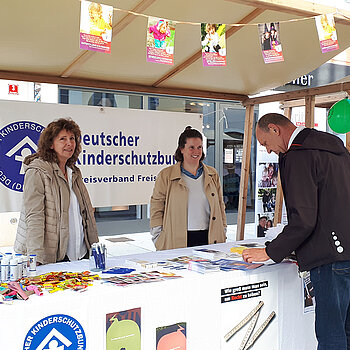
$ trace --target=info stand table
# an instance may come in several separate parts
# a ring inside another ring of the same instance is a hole
[[[238,349],[249,327],[249,322],[226,342],[224,336],[240,322],[263,300],[264,305],[260,309],[253,335],[273,311],[276,315],[250,349],[257,350],[279,349],[284,350],[304,350],[317,349],[314,333],[314,312],[304,314],[303,303],[302,282],[297,273],[297,266],[291,263],[280,263],[261,267],[247,272],[243,271],[217,272],[202,274],[186,270],[170,270],[184,277],[183,278],[123,287],[97,281],[84,292],[62,291],[51,294],[45,292],[44,296],[33,295],[26,301],[16,301],[11,305],[0,305],[0,349],[18,350],[23,349],[32,350],[36,335],[29,332],[38,321],[47,318],[47,323],[52,322],[52,315],[62,315],[71,317],[79,323],[80,327],[75,330],[77,338],[82,328],[86,338],[85,342],[87,350],[106,350],[106,315],[140,307],[141,349],[146,350],[156,349],[156,328],[186,322],[187,349],[200,350]],[[161,261],[179,256],[192,255],[192,248],[186,248],[107,259],[107,268],[117,266],[131,266],[125,263],[125,259],[134,258],[150,261]],[[50,333],[37,349],[42,350],[51,349],[70,350],[69,344],[72,333],[62,338],[58,328],[56,333]],[[36,269],[38,274],[54,271],[83,271],[89,268],[88,260],[71,263],[62,263],[40,266]],[[207,247],[228,252],[234,243],[230,242]],[[125,350],[138,350],[131,347],[125,347]],[[152,270],[161,271],[160,267]]]

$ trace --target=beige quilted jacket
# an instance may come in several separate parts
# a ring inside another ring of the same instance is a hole
[[[22,254],[36,254],[38,262],[45,264],[60,261],[65,257],[67,251],[69,232],[69,215],[70,193],[69,185],[58,166],[58,164],[44,161],[35,154],[31,157],[25,159],[25,174],[22,209],[19,222],[14,248],[15,251]],[[83,182],[80,170],[75,166],[73,166],[72,187],[77,197],[80,206],[86,245],[89,250],[91,244],[98,241],[98,235],[92,207],[87,190]]]

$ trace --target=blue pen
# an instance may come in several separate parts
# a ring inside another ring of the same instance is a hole
[[[92,247],[92,254],[94,258],[95,262],[95,267],[98,268],[98,260],[96,248],[93,246]]]
[[[102,271],[102,273],[117,274],[124,274],[129,273],[135,271],[135,269],[127,268],[110,268],[112,269]]]
[[[106,266],[105,259],[105,253],[106,249],[105,248],[105,244],[101,244],[102,261],[103,263],[103,269],[105,269],[105,264]]]
[[[103,265],[103,261],[101,247],[98,243],[97,245],[97,253],[99,265],[98,268],[100,269],[104,269]]]

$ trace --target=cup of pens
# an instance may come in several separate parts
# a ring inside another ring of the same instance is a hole
[[[105,270],[106,266],[106,249],[105,244],[101,243],[93,243],[90,249],[89,254],[89,260],[90,270],[93,271],[100,271]]]

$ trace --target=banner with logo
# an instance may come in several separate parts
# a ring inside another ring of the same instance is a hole
[[[273,22],[269,24],[269,23],[258,24],[258,29],[261,46],[262,52],[263,57],[265,64],[279,62],[284,61],[280,36],[279,22]]]
[[[226,66],[226,39],[225,41],[226,24],[201,23],[201,38],[202,52],[203,66]]]
[[[86,350],[86,338],[84,330],[80,323],[74,317],[64,314],[54,314],[56,315],[51,315],[44,318],[35,323],[30,329],[27,334],[24,341],[23,350],[51,350],[75,349]]]
[[[113,8],[114,7],[93,2],[82,0],[81,5],[80,32],[80,48],[82,49],[100,52],[111,53],[112,28]]]
[[[174,50],[175,28],[175,23],[171,21],[165,19],[154,17],[148,17],[147,36],[147,61],[157,63],[172,65],[174,64]]]
[[[149,203],[156,177],[161,169],[174,163],[173,155],[177,147],[178,137],[188,124],[202,131],[202,116],[198,114],[167,112],[86,106],[52,104],[27,102],[0,101],[0,199],[0,212],[11,211],[19,211],[22,199],[24,172],[22,162],[25,157],[36,151],[36,145],[41,133],[46,125],[52,121],[61,117],[70,117],[80,126],[82,133],[82,151],[76,165],[80,168],[94,207],[143,204]]]
[[[320,43],[321,51],[323,53],[339,49],[336,30],[335,25],[333,14],[325,14],[315,17],[315,21],[317,29],[319,39]]]

